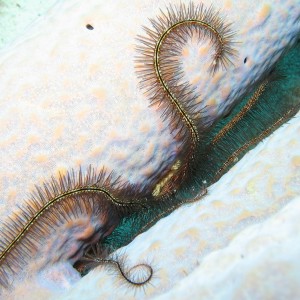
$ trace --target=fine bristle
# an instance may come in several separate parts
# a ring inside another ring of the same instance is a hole
[[[131,286],[138,287],[143,287],[150,282],[153,276],[153,268],[147,263],[140,263],[130,268],[126,266],[126,255],[116,255],[118,254],[109,255],[109,250],[102,247],[99,243],[89,247],[81,259],[76,262],[75,266],[82,275],[84,275],[93,269],[100,266],[104,266],[117,275],[127,283]]]
[[[234,43],[234,34],[230,27],[211,6],[206,9],[202,4],[196,5],[191,1],[188,5],[182,4],[175,6],[171,5],[159,14],[156,19],[150,19],[152,28],[143,27],[146,36],[138,35],[137,39],[139,43],[137,47],[136,68],[137,75],[140,80],[140,86],[150,101],[151,105],[157,105],[162,112],[162,119],[168,120],[171,131],[175,133],[175,137],[182,141],[180,157],[182,161],[180,170],[165,185],[164,191],[172,191],[178,186],[189,172],[189,168],[193,160],[196,149],[208,120],[203,117],[203,109],[199,109],[199,95],[189,82],[184,81],[184,71],[180,59],[183,47],[187,45],[189,39],[196,35],[197,40],[209,39],[214,50],[209,71],[212,75],[220,68],[226,69],[232,62],[232,58],[236,55],[236,51],[233,47]]]
[[[206,120],[201,117],[202,113],[197,103],[199,96],[193,87],[187,82],[183,82],[183,71],[180,64],[176,59],[180,54],[181,48],[193,35],[200,39],[209,39],[214,52],[209,70],[212,75],[221,68],[228,67],[236,53],[234,49],[234,34],[230,28],[212,7],[205,9],[202,4],[195,6],[191,1],[189,5],[170,6],[155,19],[151,20],[152,29],[145,28],[146,36],[138,38],[141,45],[138,47],[137,70],[141,85],[153,105],[157,104],[162,111],[162,117],[169,122],[170,129],[181,143],[181,153],[166,174],[161,174],[157,184],[153,187],[140,188],[127,183],[121,183],[120,179],[102,169],[98,171],[90,167],[86,172],[73,170],[38,187],[18,209],[14,214],[1,224],[0,237],[0,286],[11,287],[15,277],[30,260],[40,267],[60,261],[67,261],[73,264],[83,275],[95,267],[102,265],[113,269],[126,282],[132,286],[143,287],[153,280],[153,268],[147,263],[141,263],[129,269],[126,265],[125,256],[115,256],[110,254],[115,250],[127,244],[136,236],[183,204],[197,201],[205,195],[207,186],[215,182],[226,172],[251,148],[296,114],[300,109],[298,86],[300,74],[299,46],[288,63],[284,64],[287,69],[275,67],[274,71],[257,80],[256,89],[236,106],[226,120],[222,120],[209,132],[202,132]]]
[[[4,286],[9,286],[12,280],[13,275],[20,271],[29,259],[35,257],[43,242],[55,229],[70,221],[75,220],[83,216],[95,221],[96,226],[91,233],[97,235],[97,226],[102,226],[102,232],[110,231],[119,224],[120,218],[137,209],[143,207],[142,201],[145,201],[145,193],[128,184],[120,184],[119,178],[113,179],[112,173],[107,174],[103,168],[99,173],[90,166],[85,175],[80,168],[79,172],[71,171],[64,175],[60,175],[57,181],[53,176],[50,182],[46,183],[41,187],[37,187],[28,200],[11,216],[2,225],[0,236],[0,284]],[[87,241],[93,237],[86,237]],[[49,256],[48,261],[52,261]]]
[[[285,122],[292,118],[299,110],[300,106],[298,85],[300,76],[299,44],[295,48],[290,50],[274,68],[272,72],[265,73],[263,78],[257,79],[257,86],[236,105],[228,116],[219,121],[211,131],[207,132],[202,142],[203,146],[198,148],[194,159],[192,176],[186,179],[174,193],[166,197],[160,202],[154,203],[149,210],[143,210],[123,219],[113,233],[103,240],[101,244],[117,249],[126,245],[136,236],[147,229],[163,217],[170,213],[180,205],[191,201],[200,199],[204,194],[196,195],[215,182],[224,174],[238,161],[242,158],[244,154],[269,135]]]

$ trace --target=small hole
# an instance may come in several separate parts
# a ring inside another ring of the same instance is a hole
[[[273,73],[275,70],[275,68],[272,68],[269,73],[269,75],[273,74]]]
[[[92,25],[88,24],[87,23],[86,28],[89,30],[93,30],[94,28]]]
[[[226,113],[223,117],[225,120],[230,114],[230,112]]]
[[[247,61],[247,56],[244,60],[244,65]]]

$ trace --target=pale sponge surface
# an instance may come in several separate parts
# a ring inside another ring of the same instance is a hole
[[[153,108],[148,108],[149,102],[139,87],[134,68],[135,47],[137,34],[142,34],[142,25],[149,25],[148,18],[159,14],[159,8],[165,9],[165,1],[73,1],[59,2],[41,21],[32,25],[23,36],[1,52],[0,65],[0,128],[1,132],[0,151],[0,193],[1,215],[7,214],[8,206],[12,208],[26,198],[33,188],[49,178],[81,165],[85,169],[90,164],[99,168],[105,165],[108,171],[115,170],[116,176],[122,174],[123,179],[144,186],[156,180],[174,161],[178,151],[178,141],[174,140],[166,123],[161,122],[160,113]],[[265,0],[258,3],[247,1],[218,1],[213,4],[232,26],[236,32],[237,47],[239,54],[235,61],[235,65],[212,76],[207,72],[210,55],[199,61],[198,70],[205,70],[198,73],[201,78],[198,88],[203,100],[200,106],[205,106],[211,122],[226,112],[237,98],[270,66],[277,60],[284,49],[295,40],[300,25],[296,21],[299,16],[295,1],[280,1],[275,3]],[[93,25],[94,30],[86,29],[87,24]],[[174,5],[180,1],[171,1]],[[208,8],[211,3],[205,1]]]
[[[165,1],[72,1],[60,2],[43,20],[30,27],[27,33],[10,46],[2,50],[0,60],[0,129],[1,133],[0,150],[0,220],[25,199],[35,184],[39,185],[53,175],[81,166],[85,169],[90,164],[99,168],[103,166],[133,183],[148,184],[161,175],[162,170],[173,164],[178,151],[178,144],[156,110],[148,107],[148,101],[139,88],[134,68],[135,38],[138,33],[142,33],[141,25],[147,25],[147,18],[156,16],[166,5]],[[260,221],[278,210],[299,192],[299,154],[295,154],[299,148],[299,121],[291,121],[290,132],[281,133],[273,145],[262,149],[263,144],[247,156],[251,167],[244,167],[244,160],[218,183],[210,188],[208,196],[198,204],[185,207],[163,220],[150,231],[137,238],[127,250],[130,257],[138,259],[150,256],[160,269],[154,282],[147,290],[146,297],[150,297],[159,291],[168,290],[194,269],[204,256],[214,250],[227,245],[232,238],[249,224]],[[239,54],[234,66],[211,77],[206,71],[202,71],[192,79],[197,84],[211,122],[226,113],[231,106],[280,56],[296,39],[299,29],[299,1],[229,1],[214,1],[214,5],[237,32],[236,37]],[[98,293],[112,293],[123,298],[121,290],[113,288],[114,277],[106,277],[96,271],[82,280],[82,284],[74,289],[71,299],[81,296],[100,297]],[[199,70],[208,70],[208,58],[199,61]],[[37,290],[43,290],[40,281],[31,281]],[[95,30],[87,30],[86,24],[91,24]],[[103,283],[103,288],[99,289],[99,281]],[[204,5],[209,6],[210,2],[205,0]],[[25,288],[19,296],[27,292]]]
[[[208,189],[208,195],[196,203],[183,206],[142,234],[119,252],[126,253],[128,259],[127,266],[130,267],[147,260],[155,269],[155,277],[150,285],[138,290],[122,285],[122,280],[100,268],[90,273],[59,299],[62,299],[130,299],[250,299],[298,299],[300,294],[299,232],[300,228],[299,216],[300,212],[300,146],[299,137],[300,131],[299,112],[296,117],[282,127],[251,151],[215,184]]]

